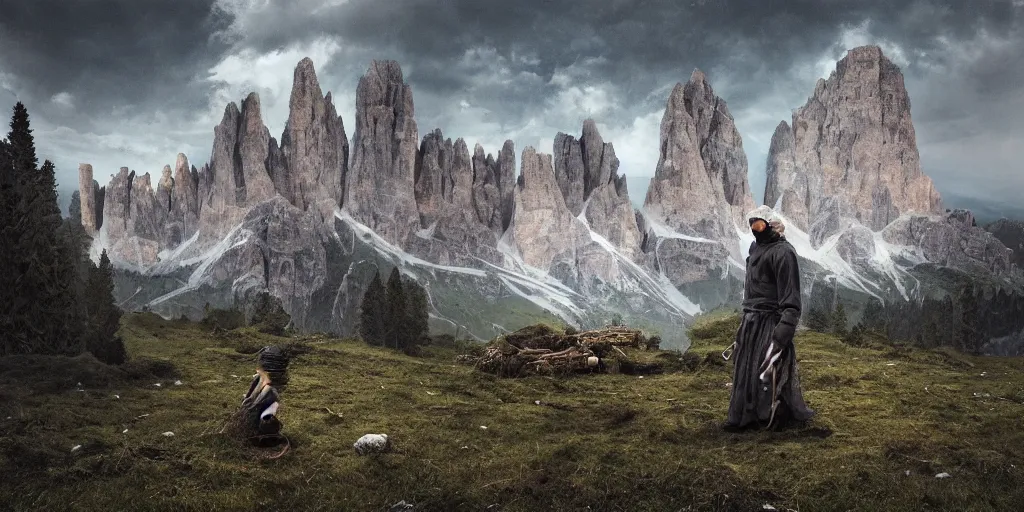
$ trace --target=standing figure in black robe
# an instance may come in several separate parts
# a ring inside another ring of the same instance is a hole
[[[803,423],[815,414],[804,401],[800,384],[793,339],[801,314],[800,279],[796,251],[783,235],[784,226],[769,207],[761,206],[747,215],[755,241],[751,246],[747,260],[742,319],[735,339],[733,386],[725,429],[732,431],[753,427],[771,427],[794,421]]]

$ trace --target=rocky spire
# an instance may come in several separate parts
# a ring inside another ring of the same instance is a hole
[[[484,149],[478,143],[475,147],[473,159],[473,204],[480,222],[488,226],[500,237],[508,227],[511,220],[513,207],[513,196],[515,185],[515,166],[514,143],[510,140],[506,140],[496,161],[491,154],[484,155]]]
[[[713,183],[721,183],[726,203],[732,207],[734,220],[742,223],[747,212],[751,211],[755,206],[749,186],[748,173],[748,164],[742,143],[742,139],[735,125],[734,120],[724,100],[716,96],[704,73],[697,68],[692,74],[689,81],[684,87],[684,103],[694,121],[701,157]]]
[[[180,152],[176,158],[174,178],[174,196],[172,203],[175,216],[182,221],[184,234],[186,238],[196,231],[199,213],[198,184],[195,168],[190,166],[187,157]]]
[[[439,128],[425,135],[417,155],[415,171],[415,196],[419,212],[421,227],[428,227],[436,221],[444,208],[454,201],[455,179],[453,175],[454,147],[451,138],[445,140]]]
[[[737,182],[746,180],[746,162],[731,116],[724,101],[714,95],[703,73],[696,69],[687,84],[677,84],[670,95],[661,124],[660,153],[655,175],[649,187],[644,209],[674,229],[686,234],[718,240],[734,237],[736,212],[753,203]],[[725,191],[731,189],[731,200]]]
[[[348,171],[349,144],[341,117],[337,113],[331,94],[323,95],[311,59],[305,58],[296,66],[289,106],[289,116],[280,144],[280,154],[275,152],[276,141],[270,143],[271,164],[267,172],[274,177],[279,191],[293,204],[304,211],[311,205],[322,201],[325,212],[342,204]],[[266,150],[269,136],[261,142]]]
[[[417,154],[418,139],[411,88],[405,83],[400,66],[395,61],[373,61],[367,73],[360,79],[356,97],[356,122],[352,163],[346,185],[344,206],[356,220],[368,226],[389,242],[401,244],[420,224],[414,192],[415,186],[414,168]]]
[[[480,218],[474,195],[480,187],[474,181],[473,159],[464,140],[460,138],[453,143],[451,139],[444,139],[441,130],[437,129],[425,136],[416,160],[416,184],[415,193],[422,229],[418,230],[415,237],[410,237],[405,244],[408,250],[432,261],[448,264],[475,265],[477,257],[496,264],[501,264],[500,254],[496,250],[497,234]]]
[[[259,96],[255,93],[250,93],[242,103],[238,132],[237,153],[240,169],[236,169],[236,204],[239,206],[256,204],[273,197],[276,193],[267,164],[269,153],[269,131],[263,123]]]
[[[584,121],[581,139],[559,132],[554,143],[554,167],[556,179],[566,204],[573,216],[578,216],[583,212],[592,231],[607,239],[626,255],[633,257],[639,252],[641,236],[629,198],[624,176],[618,176],[618,161],[612,143],[605,143],[592,118]]]
[[[500,203],[502,223],[502,231],[506,230],[510,224],[513,215],[514,203],[514,194],[517,179],[516,176],[515,147],[513,141],[506,140],[498,155],[495,170],[499,192],[501,199]]]
[[[531,147],[526,147],[521,157],[522,166],[514,197],[514,213],[510,228],[512,243],[526,264],[547,271],[557,259],[575,260],[573,254],[577,248],[581,247],[590,241],[586,228],[569,210],[554,173],[551,155],[539,154]]]
[[[91,164],[82,163],[79,167],[79,190],[82,224],[88,233],[93,234],[102,226],[102,212],[103,208],[102,203],[103,189],[100,188],[93,176],[93,168]]]
[[[876,232],[906,212],[935,213],[941,212],[941,200],[930,179],[922,172],[910,110],[910,103],[901,71],[875,46],[864,46],[850,50],[827,80],[819,80],[812,96],[805,105],[794,112],[791,125],[779,124],[769,155],[765,199],[768,204],[779,203],[783,213],[799,227],[813,232],[815,243],[819,243],[839,227],[835,221],[814,229],[812,220],[840,216],[853,218]]]
[[[582,212],[585,197],[585,184],[587,180],[581,143],[575,137],[559,132],[556,136],[553,149],[554,161],[554,173],[559,189],[567,207],[574,217]]]

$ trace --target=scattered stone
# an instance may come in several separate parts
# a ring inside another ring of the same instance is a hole
[[[173,437],[175,436],[174,432],[168,431],[161,434],[165,437]]]
[[[939,479],[950,478],[952,475],[946,472],[943,472],[936,475],[935,474],[935,478]]]
[[[391,450],[392,446],[391,442],[386,434],[366,434],[357,440],[353,446],[358,455],[364,455],[380,453],[385,453]]]
[[[180,380],[176,380],[174,383],[175,386],[179,386],[183,385],[182,381]]]
[[[83,446],[81,445],[76,445],[71,448],[71,452],[74,452],[78,450]]]
[[[393,505],[389,508],[388,512],[394,512],[413,511],[414,507],[412,504],[408,503],[404,500],[403,500]]]

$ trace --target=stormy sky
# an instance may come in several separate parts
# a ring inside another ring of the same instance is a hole
[[[29,109],[41,157],[55,161],[62,193],[77,187],[78,162],[91,162],[102,185],[121,165],[156,174],[182,151],[198,166],[209,159],[214,129],[228,101],[240,101],[249,90],[260,93],[267,126],[278,137],[285,126],[293,68],[305,55],[313,58],[322,88],[332,91],[351,137],[356,85],[372,59],[396,59],[413,89],[420,136],[436,127],[495,153],[505,139],[514,139],[518,154],[527,144],[549,153],[557,131],[578,135],[584,118],[594,117],[606,141],[614,142],[623,173],[635,178],[653,176],[658,154],[659,125],[670,89],[698,67],[706,72],[716,93],[729,103],[750,163],[750,178],[756,201],[763,195],[766,153],[775,126],[808,100],[818,77],[827,77],[848,48],[876,43],[905,73],[924,171],[933,177],[948,206],[984,207],[994,213],[1013,212],[1024,186],[1024,25],[1024,0],[734,0],[572,0],[0,0],[0,105],[7,109],[20,99]],[[642,180],[630,179],[631,195],[642,196]]]

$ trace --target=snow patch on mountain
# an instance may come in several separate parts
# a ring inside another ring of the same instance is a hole
[[[588,229],[591,240],[597,243],[604,249],[614,256],[620,269],[625,271],[634,278],[646,285],[649,291],[657,295],[655,298],[683,313],[690,316],[701,314],[701,308],[677,289],[662,272],[655,277],[619,251],[608,239],[597,233],[591,228],[586,218],[586,204],[578,218]]]

